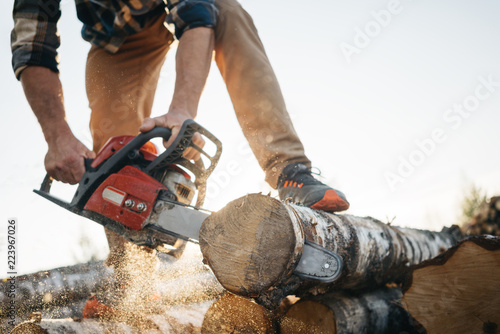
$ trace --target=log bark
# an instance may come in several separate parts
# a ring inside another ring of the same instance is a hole
[[[500,237],[486,236],[475,236],[466,239],[440,256],[425,262],[414,268],[407,281],[402,304],[410,312],[412,316],[426,328],[429,334],[436,333],[500,333]]]
[[[294,304],[289,310],[281,322],[281,334],[343,334],[354,333],[358,334],[417,333],[409,314],[400,306],[399,301],[402,296],[401,287],[395,287],[391,288],[385,287],[380,289],[362,294],[333,293],[302,300]]]
[[[226,293],[220,298],[212,304],[205,315],[201,331],[202,334],[237,334],[248,333],[271,334],[276,332],[272,314],[264,307],[248,299],[243,298],[230,293]]]
[[[310,208],[284,203],[270,197],[255,194],[251,194],[231,202],[226,207],[207,218],[200,231],[200,245],[204,260],[211,268],[218,280],[227,290],[242,296],[255,298],[258,302],[269,308],[276,308],[285,296],[296,293],[300,295],[307,293],[318,294],[333,289],[359,289],[376,285],[383,285],[387,282],[400,282],[404,276],[403,270],[439,254],[456,243],[461,237],[458,227],[439,232],[395,227],[380,222],[370,217],[357,217],[349,215],[338,215],[314,210]],[[315,281],[301,279],[293,272],[302,254],[305,240],[319,245],[339,255],[343,260],[343,266],[340,278],[331,284],[322,284]]]

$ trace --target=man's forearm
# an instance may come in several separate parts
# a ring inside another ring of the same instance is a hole
[[[214,46],[214,29],[201,27],[189,30],[184,33],[180,39],[176,57],[176,81],[174,94],[169,111],[174,112],[186,113],[191,119],[196,116],[199,100],[209,72]]]
[[[89,150],[79,141],[75,138],[66,121],[63,101],[62,88],[58,75],[51,70],[43,67],[34,66],[30,66],[23,71],[21,75],[21,81],[28,101],[40,124],[48,145],[48,151],[45,157],[45,167],[49,175],[57,180],[73,184],[78,183],[85,171],[84,164],[84,158],[94,158],[95,154]]]
[[[176,57],[176,80],[174,93],[168,113],[159,117],[151,118],[146,118],[139,131],[146,132],[157,126],[162,126],[172,129],[172,135],[165,145],[167,148],[174,141],[183,123],[186,119],[192,119],[196,117],[199,100],[209,72],[214,46],[214,31],[210,28],[201,27],[191,29],[185,32],[180,39]],[[194,160],[199,159],[200,155],[198,151],[188,148],[184,153],[185,158]],[[205,144],[200,134],[193,135],[193,143],[201,147]]]
[[[36,66],[30,66],[23,71],[21,75],[21,80],[26,97],[42,128],[47,144],[55,141],[57,136],[63,135],[71,132],[65,119],[65,115],[62,88],[58,75],[48,68]]]

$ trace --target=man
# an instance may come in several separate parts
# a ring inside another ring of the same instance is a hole
[[[21,81],[27,98],[39,122],[48,145],[45,166],[48,173],[56,180],[73,184],[78,183],[84,172],[83,158],[94,158],[95,154],[111,136],[132,135],[160,126],[172,129],[172,136],[166,146],[174,140],[184,120],[195,118],[199,99],[207,77],[214,50],[215,60],[225,82],[241,127],[260,165],[266,173],[266,180],[272,187],[277,188],[281,199],[288,198],[317,209],[332,211],[346,210],[349,205],[344,195],[314,179],[311,174],[309,160],[291,122],[277,81],[251,18],[236,0],[165,0],[102,0],[76,0],[78,17],[84,23],[82,37],[93,44],[88,55],[86,71],[86,86],[91,112],[90,127],[93,139],[93,151],[88,149],[74,137],[65,119],[62,89],[58,76],[57,49],[59,45],[56,24],[60,16],[59,0],[15,0],[14,11],[15,26],[12,35],[13,66],[16,76]],[[154,288],[145,285],[144,273],[154,272],[155,262],[152,252],[125,242],[120,236],[106,231],[111,251],[106,263],[114,268],[116,284],[111,297],[102,301],[94,299],[87,304],[87,317],[99,315],[95,310],[109,305],[126,311],[142,309],[138,305],[147,305]],[[159,117],[149,118],[161,67],[174,37],[165,26],[165,21],[173,27],[175,36],[179,41],[176,56],[176,83],[171,104],[167,113]],[[188,159],[198,159],[194,150],[186,153]],[[194,138],[196,144],[203,147],[203,140],[198,136]]]

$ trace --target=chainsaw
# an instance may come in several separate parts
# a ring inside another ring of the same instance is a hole
[[[141,246],[145,246],[177,257],[181,255],[187,241],[198,243],[200,226],[211,212],[202,208],[205,198],[207,181],[217,164],[222,152],[222,144],[214,135],[193,120],[185,120],[174,142],[161,155],[150,140],[156,138],[162,138],[167,142],[171,135],[171,129],[157,127],[148,132],[133,136],[122,136],[110,138],[94,159],[85,159],[86,170],[70,203],[53,196],[50,191],[53,180],[50,176],[46,175],[39,190],[33,190],[39,195],[68,210],[98,223],[129,241]],[[302,256],[295,270],[296,275],[327,282],[335,280],[340,273],[342,263],[338,255],[317,245],[306,242]],[[195,133],[199,133],[215,145],[215,152],[211,155],[191,141]],[[193,162],[183,157],[183,153],[190,147],[198,151],[203,158]],[[338,264],[325,271],[323,264],[328,262]],[[191,204],[196,195],[196,203]]]

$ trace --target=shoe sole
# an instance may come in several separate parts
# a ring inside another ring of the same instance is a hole
[[[333,212],[337,212],[347,210],[349,207],[349,203],[343,200],[333,189],[328,189],[325,193],[322,199],[310,206],[312,209]]]

